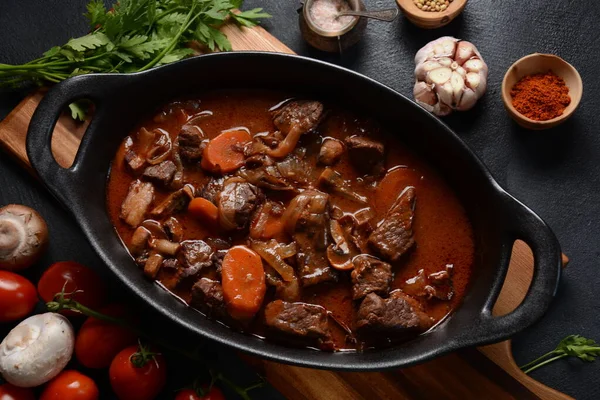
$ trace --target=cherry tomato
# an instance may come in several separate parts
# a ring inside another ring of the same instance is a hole
[[[79,362],[86,367],[91,368],[105,368],[109,367],[113,358],[123,349],[128,346],[136,343],[137,336],[130,330],[124,327],[90,317],[84,322],[77,335],[75,345],[75,353]],[[126,318],[131,319],[128,312],[124,306],[116,304],[112,304],[100,309],[103,314],[119,318]]]
[[[161,355],[155,355],[153,359],[148,360],[144,366],[140,367],[134,366],[131,360],[133,355],[139,352],[139,347],[134,345],[124,349],[115,356],[109,368],[109,376],[111,385],[118,398],[122,400],[150,400],[156,398],[164,386],[166,381],[166,365],[164,359]]]
[[[40,400],[95,400],[99,399],[99,391],[97,386],[93,380],[77,371],[73,370],[65,370],[48,383],[41,395]]]
[[[37,293],[33,284],[25,278],[17,274],[7,271],[0,271],[0,322],[8,322],[18,320],[30,314],[38,301]]]
[[[103,304],[105,293],[105,287],[100,277],[92,270],[78,263],[70,261],[64,261],[52,264],[43,274],[38,283],[38,292],[44,301],[48,302],[54,299],[55,294],[60,293],[64,286],[65,293],[70,293],[76,291],[81,291],[71,296],[71,298],[90,308],[95,309]],[[67,315],[78,315],[68,310],[62,312]]]
[[[8,383],[0,385],[0,400],[35,400],[34,394],[32,390],[28,388],[20,388]]]
[[[200,396],[192,389],[184,389],[178,392],[174,400],[226,400],[221,390],[218,387],[214,386],[204,395]],[[203,389],[207,390],[207,387],[203,387]]]

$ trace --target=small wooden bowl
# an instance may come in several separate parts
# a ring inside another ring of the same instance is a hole
[[[451,2],[446,10],[438,12],[430,12],[421,10],[415,5],[413,0],[396,0],[398,5],[406,17],[406,18],[419,27],[427,29],[433,29],[441,27],[448,24],[450,22],[462,12],[468,0],[455,0]]]
[[[558,56],[547,54],[534,53],[517,60],[507,71],[503,79],[501,91],[504,105],[510,117],[520,125],[529,129],[538,130],[550,128],[558,125],[568,119],[573,113],[579,104],[582,96],[583,86],[581,77],[577,70],[570,64]],[[513,87],[519,80],[525,76],[538,73],[544,73],[550,70],[565,80],[571,100],[561,116],[545,121],[538,121],[528,118],[517,111],[512,104],[512,99],[510,92]]]

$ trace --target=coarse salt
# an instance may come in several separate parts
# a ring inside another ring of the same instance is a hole
[[[309,10],[310,16],[315,25],[317,25],[322,30],[331,32],[340,31],[352,23],[356,18],[352,16],[338,16],[339,13],[345,11],[353,11],[347,1],[343,0],[314,0],[310,9]]]

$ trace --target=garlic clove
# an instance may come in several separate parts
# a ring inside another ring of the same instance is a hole
[[[448,115],[452,112],[452,108],[446,104],[439,102],[434,108],[433,113],[438,116],[444,116]]]
[[[449,106],[452,106],[453,100],[453,89],[452,85],[450,81],[448,81],[442,85],[437,85],[435,88],[440,103],[443,103]]]
[[[449,57],[454,58],[457,45],[456,46],[457,40],[457,39],[452,38],[443,42],[443,45],[445,50]]]
[[[437,62],[444,67],[451,67],[452,63],[452,59],[445,57],[438,59]]]
[[[475,56],[474,46],[472,43],[465,41],[460,41],[457,46],[456,53],[454,58],[456,62],[460,65],[462,65],[468,60]]]
[[[418,64],[415,70],[415,75],[417,79],[417,80],[421,80],[421,81],[426,79],[427,73],[434,69],[440,68],[441,66],[438,62],[434,61],[426,61],[426,62]]]
[[[481,78],[479,73],[471,72],[470,72],[466,74],[466,78],[465,79],[468,87],[474,90],[476,90],[478,87],[480,83]]]
[[[471,109],[476,103],[479,97],[477,95],[474,91],[470,89],[466,89],[464,92],[462,97],[459,103],[457,104],[456,109],[460,111],[465,111]]]
[[[452,74],[452,69],[445,67],[441,67],[443,68],[438,68],[433,70],[428,73],[426,80],[429,83],[433,83],[438,85],[442,85],[447,82],[450,78]]]
[[[470,59],[463,64],[463,67],[469,72],[478,72],[482,70],[485,64],[484,64],[482,60],[478,59]]]
[[[435,93],[429,85],[422,81],[416,83],[413,89],[413,93],[415,100],[419,103],[423,105],[433,106],[438,102],[437,97]],[[432,110],[428,107],[425,107],[430,111]]]
[[[466,76],[466,70],[462,67],[460,66],[454,71],[461,75],[462,78],[464,79]]]
[[[453,70],[450,80],[454,97],[456,99],[456,103],[459,100],[465,87],[465,79],[458,73],[454,71]]]

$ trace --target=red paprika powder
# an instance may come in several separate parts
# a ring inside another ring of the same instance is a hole
[[[543,73],[525,76],[515,84],[511,90],[512,104],[518,112],[531,119],[538,121],[543,121],[555,118],[562,114],[571,101],[569,94],[569,90],[563,79],[549,70],[547,73]]]

